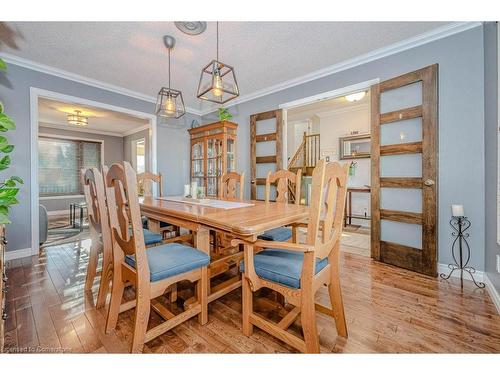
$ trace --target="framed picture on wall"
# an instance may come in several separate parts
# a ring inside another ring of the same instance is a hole
[[[357,135],[343,137],[339,138],[339,159],[342,160],[364,158],[370,158],[371,142],[371,134],[361,134]]]

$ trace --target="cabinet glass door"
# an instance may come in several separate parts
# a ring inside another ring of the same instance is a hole
[[[228,172],[236,171],[235,158],[235,141],[232,139],[228,139],[227,142],[227,150],[226,155],[227,153],[227,158],[226,163]]]
[[[192,182],[197,182],[199,186],[202,186],[202,180],[205,174],[204,169],[204,151],[203,142],[201,141],[193,144],[192,147],[192,161],[191,159],[192,167],[192,174],[191,176]]]

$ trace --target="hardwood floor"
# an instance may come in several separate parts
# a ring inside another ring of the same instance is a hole
[[[349,335],[348,340],[337,336],[332,318],[318,314],[321,351],[327,353],[361,353],[500,352],[500,318],[486,291],[474,288],[472,282],[466,282],[462,294],[457,280],[443,281],[375,262],[366,257],[344,251],[341,257],[342,285]],[[95,310],[92,298],[83,291],[90,239],[80,243],[73,243],[45,249],[41,256],[11,261],[8,268],[8,281],[7,306],[9,317],[6,323],[6,352],[49,352],[129,352],[133,326],[133,310],[120,315],[116,331],[104,335],[105,310]],[[246,338],[241,332],[241,291],[237,290],[209,305],[209,324],[201,326],[193,319],[146,344],[144,349],[145,353],[282,353],[296,351],[256,328],[252,337]],[[277,304],[271,295],[257,303],[257,308],[267,317],[277,319],[279,314],[272,309]],[[186,283],[179,293],[179,302],[192,295]],[[328,301],[326,290],[321,289],[316,298],[324,304]],[[162,319],[153,312],[149,323],[156,326]],[[300,332],[299,320],[289,329]],[[171,310],[180,309],[175,305],[170,305]]]

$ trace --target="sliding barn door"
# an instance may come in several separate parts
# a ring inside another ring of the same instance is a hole
[[[438,187],[437,183],[438,101],[437,76],[438,69],[437,64],[379,83],[372,87],[372,121],[371,125],[372,139],[371,206],[372,204],[371,253],[373,259],[435,277],[437,271],[437,227]]]
[[[268,171],[276,171],[282,169],[282,110],[272,110],[266,112],[250,115],[250,138],[251,184],[251,200],[264,200],[265,182]],[[272,187],[271,196],[275,194],[274,187]]]

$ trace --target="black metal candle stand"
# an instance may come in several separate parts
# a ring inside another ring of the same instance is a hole
[[[452,256],[455,263],[453,264],[449,264],[450,271],[447,275],[441,272],[440,277],[446,280],[450,278],[454,271],[460,271],[460,277],[461,287],[463,290],[463,278],[464,272],[467,272],[470,276],[475,285],[479,288],[484,288],[485,284],[481,282],[476,282],[474,275],[476,271],[472,266],[468,266],[470,259],[470,247],[467,241],[469,234],[465,232],[470,228],[471,222],[465,217],[452,217],[450,224],[453,229],[452,236],[455,238],[452,244]],[[465,263],[464,260],[464,255],[465,257]]]

